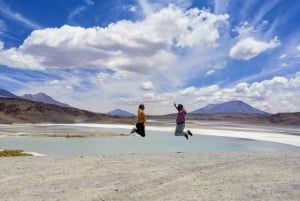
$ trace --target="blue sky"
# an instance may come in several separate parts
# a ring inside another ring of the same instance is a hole
[[[238,99],[258,108],[271,113],[300,111],[300,2],[292,0],[247,1],[221,0],[98,0],[43,0],[0,0],[0,87],[19,95],[43,92],[60,101],[76,107],[97,112],[106,112],[118,108],[134,113],[139,103],[145,103],[147,114],[162,114],[174,112],[173,102],[182,103],[189,112],[212,103],[218,103]]]

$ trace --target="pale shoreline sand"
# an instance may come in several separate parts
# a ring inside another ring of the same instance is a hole
[[[206,153],[192,154],[184,153],[162,154],[129,154],[65,157],[26,157],[0,158],[0,201],[51,201],[55,200],[74,201],[110,201],[114,200],[139,201],[154,201],[158,200],[181,201],[234,201],[249,200],[280,201],[284,200],[291,201],[298,201],[300,196],[300,152],[288,153],[272,152],[274,153]]]
[[[289,127],[281,127],[263,126],[236,124],[227,124],[223,122],[217,122],[214,124],[206,124],[208,123],[199,124],[192,122],[187,124],[186,129],[191,129],[195,135],[204,135],[217,136],[249,139],[273,142],[291,145],[295,146],[300,147],[300,127],[293,128]],[[58,137],[87,137],[91,136],[96,137],[101,137],[126,136],[129,132],[133,126],[128,124],[111,124],[79,123],[77,124],[13,124],[13,126],[31,125],[39,127],[48,126],[46,127],[59,125],[60,126],[84,127],[97,128],[104,128],[108,129],[112,128],[124,129],[124,133],[118,133],[107,131],[103,132],[95,131],[91,132],[81,131],[74,131],[73,135],[71,132],[59,133],[42,133],[29,134],[35,136],[41,135],[45,136]],[[174,132],[174,123],[166,122],[161,123],[157,124],[157,122],[146,125],[146,133],[148,129],[150,131]],[[18,136],[24,135],[21,131],[21,134],[11,134]],[[0,132],[0,137],[6,136]],[[0,125],[7,127],[11,125]]]
[[[251,126],[243,127],[243,125],[238,124],[234,124],[226,126],[219,126],[213,127],[212,125],[206,126],[200,125],[202,126],[196,125],[192,123],[186,126],[186,127],[192,130],[195,135],[202,135],[200,134],[206,135],[227,137],[242,138],[257,140],[267,141],[286,144],[300,147],[300,130],[293,129],[293,130],[288,130],[283,129],[279,130],[278,128],[266,127],[261,126],[259,127]],[[74,124],[74,126],[86,126],[104,128],[120,128],[129,129],[133,127],[130,125],[118,124]],[[163,124],[160,126],[146,126],[146,130],[157,131],[161,131],[174,132],[174,126],[167,126]],[[289,134],[289,131],[292,133],[296,131],[298,135],[293,134]]]

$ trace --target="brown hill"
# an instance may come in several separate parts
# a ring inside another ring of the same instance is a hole
[[[134,123],[134,119],[132,118],[116,116],[112,116],[100,113],[95,113],[88,111],[70,107],[63,107],[51,104],[48,104],[21,99],[7,98],[0,97],[0,123],[85,123],[114,123],[118,122],[127,123]]]
[[[209,113],[211,114],[205,113],[197,114],[189,113],[186,117],[187,121],[198,121],[196,120],[203,121],[216,121],[214,122],[222,121],[236,123],[250,124],[275,125],[284,125],[295,126],[300,127],[300,112],[296,112],[294,113],[289,113],[267,114],[256,114],[234,113]],[[149,118],[154,119],[173,119],[174,122],[176,118],[176,114],[167,114],[169,115],[153,116],[149,116]]]
[[[21,99],[7,98],[0,97],[0,123],[123,123],[134,124],[137,117],[114,116],[101,113],[97,113],[70,107],[64,107]],[[228,114],[224,113],[208,114],[196,114],[188,113],[187,120],[200,121],[223,121],[235,123],[258,124],[285,125],[300,126],[300,111],[295,113],[262,114]],[[174,121],[176,118],[176,114],[169,114],[167,115],[147,115],[147,119],[166,120]]]

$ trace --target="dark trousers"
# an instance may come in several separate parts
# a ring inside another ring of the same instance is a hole
[[[136,132],[143,137],[145,137],[145,128],[144,123],[136,123],[136,128],[137,128]]]

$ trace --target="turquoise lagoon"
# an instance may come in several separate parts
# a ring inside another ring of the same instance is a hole
[[[195,134],[187,140],[183,137],[175,137],[172,131],[146,130],[146,137],[134,136],[100,137],[82,137],[76,138],[54,137],[32,136],[19,136],[25,134],[30,134],[31,132],[40,133],[51,131],[63,131],[68,132],[73,130],[93,132],[96,131],[110,131],[127,134],[130,130],[130,126],[123,128],[118,128],[65,125],[0,125],[0,150],[7,149],[21,149],[30,152],[35,152],[40,154],[57,156],[76,155],[118,154],[139,153],[163,153],[186,152],[190,153],[213,152],[274,152],[279,151],[288,152],[293,151],[297,152],[300,151],[300,147],[285,144],[241,138],[236,138],[215,136],[205,135],[205,133]]]

